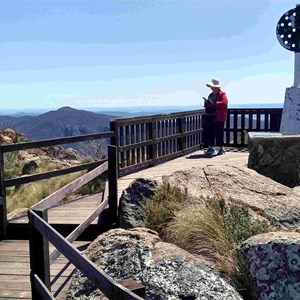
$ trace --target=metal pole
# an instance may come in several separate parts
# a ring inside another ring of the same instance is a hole
[[[296,87],[300,87],[300,52],[295,52],[294,69],[294,85],[292,86]]]

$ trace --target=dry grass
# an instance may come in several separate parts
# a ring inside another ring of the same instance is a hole
[[[147,214],[146,226],[158,232],[161,238],[166,239],[165,230],[166,230],[166,226],[174,217],[176,212],[182,209],[187,201],[188,197],[187,192],[183,193],[180,189],[176,187],[171,187],[169,184],[165,183],[158,187],[157,192],[151,200],[146,202],[146,207],[145,207]]]
[[[168,224],[167,231],[169,241],[175,243],[180,247],[191,253],[205,256],[208,259],[214,262],[218,271],[230,276],[236,272],[237,264],[235,257],[235,251],[230,237],[223,224],[223,217],[220,212],[215,201],[209,201],[201,208],[193,209],[187,207],[175,213],[173,220]]]
[[[8,194],[7,199],[7,210],[10,216],[14,215],[14,210],[26,209],[30,207],[41,200],[74,180],[83,175],[83,172],[78,172],[76,173],[70,174],[53,178],[32,183],[21,186],[17,191],[13,191]]]
[[[160,186],[155,196],[146,204],[147,218],[147,224],[151,229],[156,230],[164,241],[170,242],[175,244],[191,253],[203,256],[214,263],[218,271],[238,285],[240,269],[239,259],[237,255],[237,250],[240,244],[250,236],[268,231],[268,227],[266,223],[252,220],[246,208],[235,206],[229,207],[223,199],[222,195],[216,195],[211,199],[198,199],[196,207],[191,204],[196,202],[190,200],[187,191],[183,192],[178,188],[164,184]]]

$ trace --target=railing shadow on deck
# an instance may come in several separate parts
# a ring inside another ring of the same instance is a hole
[[[31,279],[33,299],[54,299],[50,292],[50,265],[61,253],[93,282],[110,299],[142,299],[112,279],[87,259],[71,244],[108,205],[110,214],[110,224],[117,224],[117,177],[151,166],[200,149],[202,145],[202,126],[204,110],[195,110],[193,111],[128,118],[118,118],[111,121],[110,132],[89,135],[7,145],[0,145],[0,181],[1,185],[0,194],[0,239],[5,238],[5,232],[7,224],[6,211],[6,187],[62,175],[86,169],[91,171],[41,201],[28,210],[30,234],[30,245]],[[100,161],[65,169],[8,180],[4,178],[4,153],[19,150],[103,138],[111,137],[111,145],[108,150],[108,161]],[[65,239],[47,223],[47,210],[67,195],[101,174],[108,169],[109,175],[109,196],[95,210],[91,215],[70,234]],[[224,135],[227,146],[242,147],[247,146],[247,131],[279,131],[282,109],[229,109]],[[56,250],[49,254],[49,241],[55,246]]]

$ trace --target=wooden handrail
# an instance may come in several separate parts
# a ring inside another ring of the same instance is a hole
[[[107,275],[98,267],[84,256],[68,241],[56,231],[46,222],[40,217],[31,209],[29,209],[28,214],[31,226],[33,226],[37,231],[57,248],[71,263],[83,273],[86,277],[110,299],[138,300],[142,300],[142,298],[136,295],[126,288],[115,282],[111,277]],[[34,275],[36,270],[32,270]]]
[[[171,113],[159,114],[142,116],[134,117],[130,117],[118,118],[112,119],[118,126],[123,125],[132,125],[140,123],[149,123],[155,121],[163,120],[167,120],[176,118],[180,118],[186,116],[198,115],[200,113],[205,113],[204,109],[200,109],[198,110],[194,110],[181,112]]]
[[[43,210],[49,209],[54,206],[65,197],[69,195],[73,192],[80,188],[84,185],[103,173],[104,172],[109,169],[108,168],[108,164],[106,161],[105,163],[101,165],[89,172],[77,179],[68,184],[57,191],[48,196],[33,206],[32,209],[44,211]]]
[[[107,132],[101,133],[76,136],[60,138],[41,140],[37,141],[25,142],[16,144],[0,145],[1,148],[3,153],[8,152],[18,151],[20,150],[36,148],[49,146],[56,145],[71,143],[83,141],[87,141],[91,140],[100,139],[111,137],[115,134],[111,131]]]
[[[93,222],[95,218],[99,216],[103,210],[107,207],[108,203],[108,199],[105,199],[89,216],[66,237],[66,241],[67,240],[71,243],[77,239],[89,225]],[[56,249],[54,249],[51,253],[50,255],[49,262],[50,265],[59,257],[61,253]]]
[[[4,185],[5,187],[14,186],[18,185],[37,181],[51,178],[76,172],[84,170],[90,170],[97,167],[107,161],[108,160],[99,160],[101,161],[97,161],[89,163],[62,169],[51,171],[40,173],[38,174],[28,175],[16,178],[4,180]]]

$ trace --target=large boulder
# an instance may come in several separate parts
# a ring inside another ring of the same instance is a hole
[[[117,229],[113,229],[106,233],[99,236],[87,249],[85,254],[88,258],[116,281],[131,278],[145,286],[146,295],[146,299],[154,299],[158,300],[167,299],[209,299],[213,300],[236,299],[243,300],[237,291],[221,277],[213,272],[213,267],[204,259],[192,255],[176,246],[162,242],[156,233],[148,229],[142,228],[136,228],[131,230]],[[77,272],[74,277],[68,295],[67,299],[104,299],[101,292],[90,283],[83,274]]]
[[[248,274],[249,291],[252,291],[252,299],[259,300],[300,300],[300,233],[292,232],[274,232],[254,236],[245,241],[241,247],[241,252],[243,257],[244,267]]]
[[[145,206],[147,199],[151,198],[155,194],[157,187],[157,183],[155,180],[142,178],[138,178],[132,182],[128,188],[124,190],[121,196],[119,205],[119,209],[120,227],[124,228],[145,227],[145,223],[146,215]]]
[[[248,167],[263,175],[271,178],[274,180],[290,187],[294,187],[299,185],[300,145],[300,140],[299,135],[282,135],[269,133],[261,135],[257,135],[257,133],[253,132],[249,134],[249,150]]]
[[[32,160],[24,164],[23,168],[22,169],[22,175],[26,175],[30,174],[38,168],[38,163],[37,165],[36,161]]]
[[[285,186],[246,167],[223,166],[215,165],[207,165],[206,167],[198,168],[196,167],[188,170],[175,172],[169,176],[166,176],[162,179],[172,185],[180,187],[184,192],[185,188],[194,200],[193,205],[203,205],[203,199],[218,197],[222,197],[228,205],[239,205],[248,208],[251,215],[255,218],[265,220],[278,228],[293,229],[300,229],[300,195],[291,188]]]

